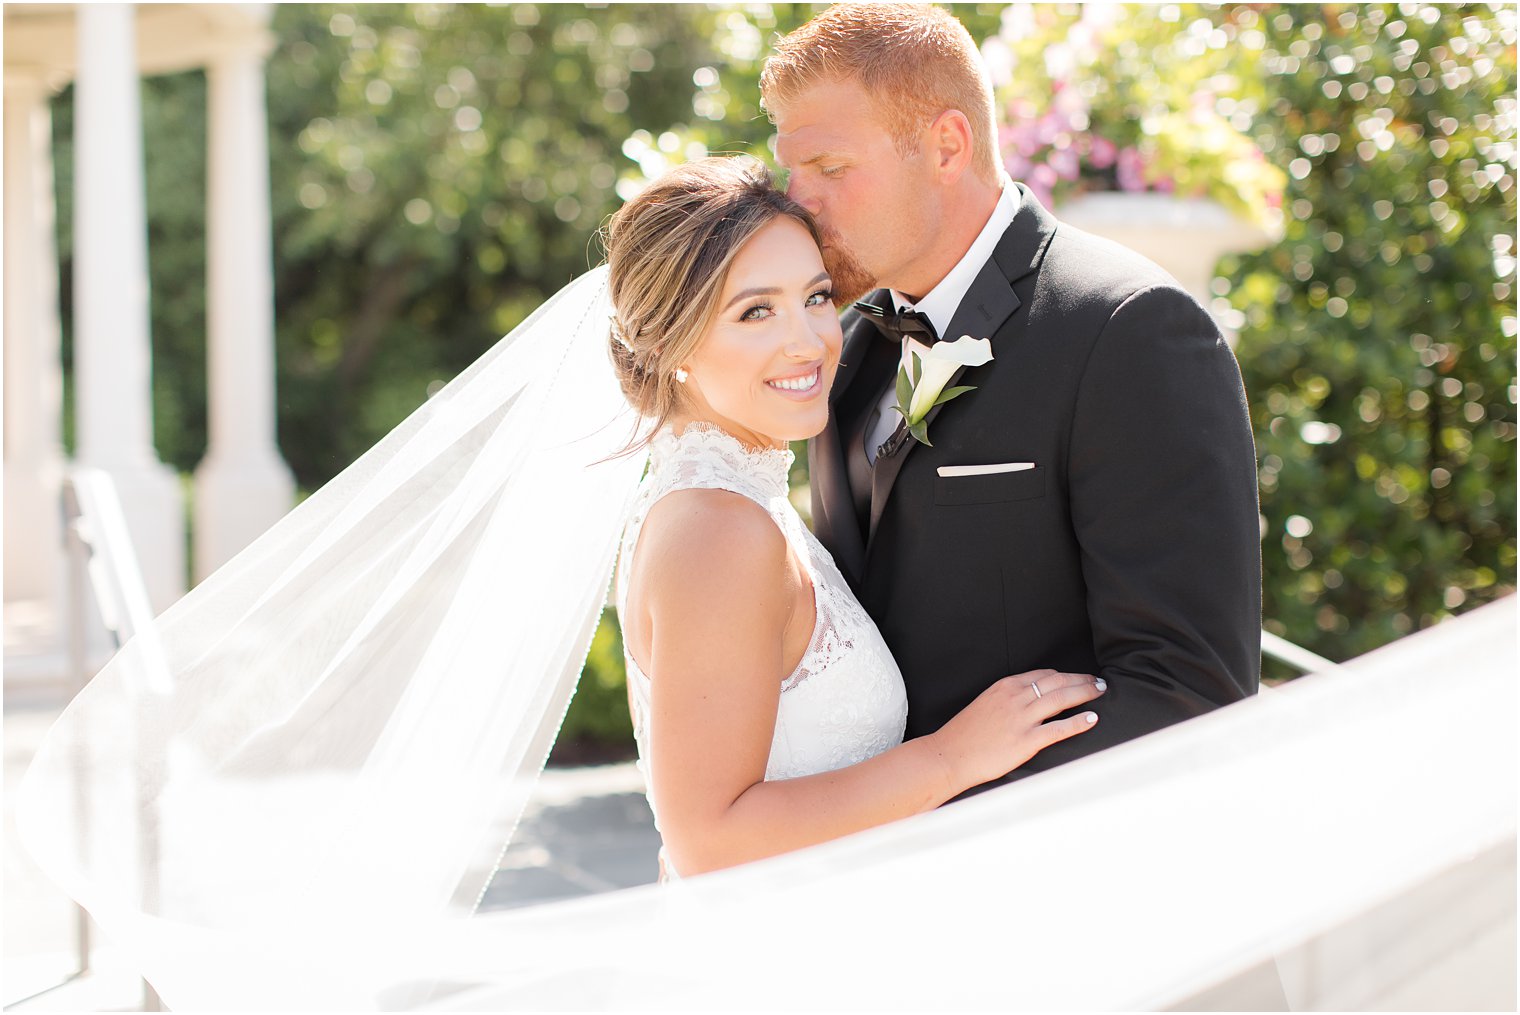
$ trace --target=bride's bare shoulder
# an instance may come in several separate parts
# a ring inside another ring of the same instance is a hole
[[[686,659],[693,646],[722,644],[726,650],[752,642],[762,648],[778,646],[790,614],[786,540],[763,507],[739,494],[717,489],[686,489],[668,493],[652,506],[641,529],[631,572],[624,627],[628,648],[648,673],[648,663],[670,672],[669,658],[658,662],[650,656],[656,630],[660,631],[664,652]]]
[[[786,539],[767,511],[748,497],[722,489],[683,489],[665,495],[650,510],[641,531],[638,553],[640,567],[650,579],[673,578],[688,586],[748,584],[748,579],[775,581],[784,569],[787,553]]]

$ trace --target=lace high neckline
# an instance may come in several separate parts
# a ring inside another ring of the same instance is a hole
[[[715,457],[757,486],[767,495],[784,497],[788,494],[790,471],[796,457],[789,448],[771,449],[758,449],[751,447],[715,425],[699,422],[687,424],[678,434],[670,425],[661,429],[651,441],[651,471],[658,471],[687,456],[704,456]]]

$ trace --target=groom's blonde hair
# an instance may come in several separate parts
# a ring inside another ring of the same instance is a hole
[[[920,132],[945,110],[957,109],[969,119],[973,138],[972,167],[977,176],[990,184],[998,181],[997,134],[990,81],[975,42],[962,24],[947,11],[925,4],[881,3],[843,3],[831,7],[778,41],[764,65],[760,80],[763,106],[773,121],[778,110],[819,83],[857,82],[871,98],[880,120],[901,156],[917,152]]]

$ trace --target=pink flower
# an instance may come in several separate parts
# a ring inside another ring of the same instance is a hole
[[[1066,117],[1052,111],[1041,117],[1037,123],[1037,136],[1041,146],[1050,145],[1063,133],[1069,128],[1070,124]]]
[[[1010,178],[1017,180],[1022,180],[1027,176],[1032,166],[1029,160],[1017,151],[1004,153],[1004,167]]]
[[[1059,181],[1060,177],[1050,165],[1043,163],[1034,166],[1025,181],[1032,187],[1047,193],[1051,192]]]
[[[1047,164],[1061,180],[1076,181],[1080,174],[1080,161],[1076,152],[1069,147],[1054,149],[1047,157]]]
[[[1093,168],[1100,170],[1106,169],[1114,165],[1118,152],[1117,146],[1105,138],[1097,135],[1091,135],[1089,141],[1089,159]]]
[[[1040,123],[1029,120],[1021,120],[1006,129],[1004,146],[1011,145],[1017,152],[1026,157],[1033,155],[1049,142],[1043,137]]]
[[[1068,86],[1062,83],[1056,83],[1052,89],[1051,110],[1058,111],[1070,124],[1080,117],[1086,118],[1091,106],[1080,88]]]
[[[1125,191],[1144,191],[1146,187],[1143,157],[1137,148],[1130,146],[1119,150],[1116,159],[1116,175],[1120,188]]]

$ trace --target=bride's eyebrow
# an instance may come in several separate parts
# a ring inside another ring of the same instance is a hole
[[[757,296],[771,296],[780,295],[783,290],[778,287],[752,287],[739,292],[724,306],[720,312],[724,312],[740,301]],[[830,280],[827,271],[820,273],[805,284],[804,289],[822,282]]]
[[[724,312],[740,301],[757,296],[767,296],[780,295],[781,289],[774,287],[752,287],[739,292],[722,308]]]

